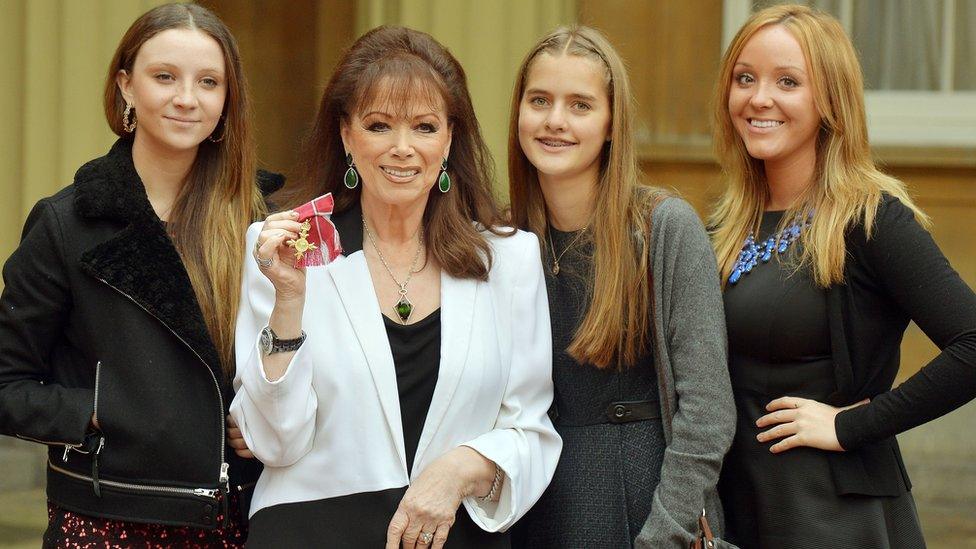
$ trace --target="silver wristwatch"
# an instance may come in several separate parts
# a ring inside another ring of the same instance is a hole
[[[294,351],[298,350],[306,339],[306,333],[302,331],[300,337],[292,339],[279,339],[270,326],[266,326],[262,331],[260,337],[259,345],[265,355],[269,355],[277,353]]]

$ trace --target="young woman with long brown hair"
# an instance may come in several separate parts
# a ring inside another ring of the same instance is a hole
[[[901,182],[876,169],[868,142],[861,69],[851,42],[835,18],[803,6],[785,5],[758,11],[737,34],[724,55],[716,94],[715,143],[729,184],[712,215],[713,239],[723,279],[730,348],[730,367],[738,412],[737,434],[722,473],[721,492],[726,511],[729,539],[746,548],[820,547],[925,547],[895,435],[953,410],[976,397],[976,297],[949,264],[925,228],[929,221],[913,202]],[[913,319],[942,352],[896,389],[891,387],[899,368],[901,335]]]
[[[256,182],[247,93],[236,43],[225,25],[209,11],[195,4],[168,4],[150,10],[133,23],[118,46],[105,82],[104,107],[109,126],[119,137],[107,155],[83,165],[70,186],[37,203],[27,219],[20,245],[3,267],[5,286],[0,304],[0,432],[49,445],[48,476],[49,525],[45,546],[126,545],[161,542],[184,546],[241,546],[245,537],[237,511],[238,487],[248,483],[245,467],[225,446],[224,426],[234,369],[233,336],[239,298],[244,234],[248,225],[265,214],[264,200]]]
[[[517,527],[517,547],[686,547],[696,534],[703,509],[716,534],[721,530],[721,511],[715,489],[723,456],[733,435],[733,408],[726,366],[724,322],[715,262],[702,224],[690,205],[642,182],[635,151],[632,121],[635,115],[627,74],[617,53],[602,34],[587,27],[559,28],[532,48],[518,71],[512,104],[509,167],[511,210],[515,225],[540,237],[553,331],[555,401],[551,414],[565,446],[549,490]]]

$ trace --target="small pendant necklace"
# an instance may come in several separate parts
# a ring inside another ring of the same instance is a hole
[[[559,274],[560,270],[559,262],[568,250],[571,249],[588,229],[588,224],[579,230],[576,235],[568,245],[557,255],[555,249],[551,229],[551,224],[547,223],[547,230],[549,238],[550,248],[553,259],[551,269],[551,273],[555,276]]]
[[[402,324],[406,324],[412,313],[413,309],[413,305],[407,297],[407,286],[412,276],[416,271],[417,263],[423,248],[423,237],[422,232],[418,227],[418,246],[407,275],[405,279],[402,283],[397,279],[379,248],[364,216],[363,221],[364,231],[377,254],[381,262],[398,288],[399,299],[392,307]]]

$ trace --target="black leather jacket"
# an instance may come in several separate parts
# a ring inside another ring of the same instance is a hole
[[[218,493],[254,484],[260,466],[238,459],[225,443],[225,419],[231,393],[181,259],[151,207],[131,159],[131,140],[122,139],[103,157],[87,163],[77,173],[73,184],[36,204],[26,222],[21,242],[3,267],[4,288],[0,302],[0,433],[48,444],[48,500],[68,510],[98,517],[212,528],[219,510]],[[280,176],[264,177],[267,187],[281,186]],[[101,426],[98,432],[88,430],[93,413]]]

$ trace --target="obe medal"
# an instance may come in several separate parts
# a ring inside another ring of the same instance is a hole
[[[317,249],[316,245],[308,241],[308,234],[311,227],[310,222],[306,220],[301,224],[298,239],[288,240],[286,244],[295,249],[295,256],[296,260],[302,260],[306,252]]]

